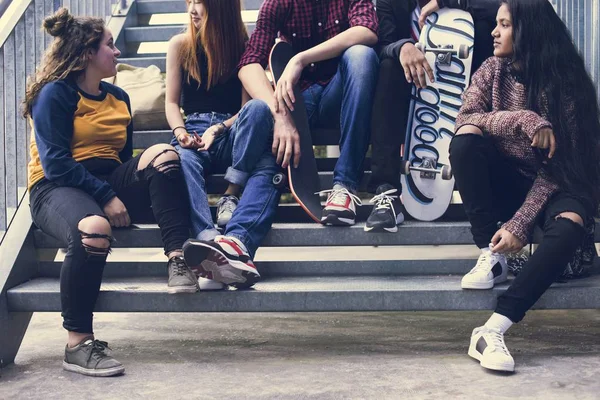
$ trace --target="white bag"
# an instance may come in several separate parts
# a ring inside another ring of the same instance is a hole
[[[105,80],[116,85],[126,91],[130,98],[133,126],[135,130],[157,130],[170,129],[165,114],[165,102],[166,84],[160,70],[157,66],[152,65],[146,68],[140,68],[125,64],[117,64],[117,76]]]

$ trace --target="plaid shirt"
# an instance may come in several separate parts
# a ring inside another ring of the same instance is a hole
[[[249,41],[238,66],[240,68],[248,64],[257,63],[266,68],[270,51],[278,34],[281,39],[291,44],[297,53],[304,51],[332,38],[351,27],[358,26],[364,26],[377,34],[378,22],[372,0],[265,0],[260,10],[255,29]],[[336,73],[340,57],[312,64],[304,69],[299,83],[300,89],[304,90],[315,83],[326,85]]]

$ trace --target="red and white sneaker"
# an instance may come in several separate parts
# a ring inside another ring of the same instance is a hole
[[[324,225],[332,225],[349,226],[355,224],[356,216],[356,204],[361,205],[362,203],[359,197],[349,191],[348,189],[341,186],[335,185],[333,189],[320,192],[320,194],[329,193],[325,207],[323,210],[321,221]]]
[[[206,241],[191,239],[187,240],[183,246],[183,254],[187,265],[199,276],[223,283],[238,288],[248,288],[254,285],[260,278],[259,274],[243,243],[236,238],[229,236],[223,236],[219,235],[212,241]]]

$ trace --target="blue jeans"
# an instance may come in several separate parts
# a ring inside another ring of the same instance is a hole
[[[272,178],[280,169],[271,151],[274,121],[268,105],[260,100],[252,100],[244,105],[232,127],[216,138],[207,152],[181,148],[174,137],[173,144],[180,154],[183,174],[186,182],[191,209],[191,223],[193,236],[201,240],[212,240],[219,234],[214,225],[210,211],[206,189],[205,176],[215,173],[225,173],[225,181],[244,187],[243,195],[225,231],[225,235],[233,236],[243,242],[252,258],[270,228],[279,202],[280,193],[272,183]],[[188,132],[197,132],[200,136],[211,126],[229,119],[232,115],[217,113],[196,113],[188,116],[186,120],[186,128]]]
[[[340,156],[334,170],[333,183],[340,184],[352,191],[357,191],[363,174],[363,165],[370,139],[371,115],[378,75],[379,65],[378,57],[372,48],[362,45],[356,45],[347,49],[342,55],[337,72],[326,87],[315,84],[304,90],[303,95],[311,128],[337,128],[341,129],[340,148]]]

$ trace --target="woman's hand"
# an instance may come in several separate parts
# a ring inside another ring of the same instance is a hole
[[[552,158],[554,154],[556,149],[556,145],[555,136],[551,128],[543,128],[538,130],[534,136],[532,141],[531,146],[542,149],[549,149],[548,160]]]
[[[522,249],[524,245],[519,238],[518,238],[513,234],[505,229],[500,228],[494,235],[491,241],[491,245],[490,247],[493,252],[503,254],[516,252]]]
[[[194,134],[190,134],[187,132],[182,130],[177,134],[176,138],[179,144],[182,148],[191,149],[199,149],[200,143],[198,140],[199,136],[194,132]]]
[[[427,87],[426,74],[432,83],[434,80],[433,72],[424,54],[411,43],[405,43],[401,48],[399,60],[405,74],[405,77],[408,83],[414,83],[417,88],[423,88]]]
[[[425,24],[427,17],[433,13],[434,12],[439,10],[439,6],[437,0],[431,0],[425,6],[421,8],[421,13],[419,17],[419,24],[421,30]]]
[[[110,225],[114,227],[126,227],[130,225],[131,221],[127,210],[125,206],[119,198],[115,196],[110,200],[106,204],[103,208],[104,213],[106,214],[109,220]]]
[[[197,136],[199,143],[198,151],[208,151],[214,141],[215,137],[219,136],[225,132],[227,128],[221,123],[210,127],[205,131],[201,137]]]

